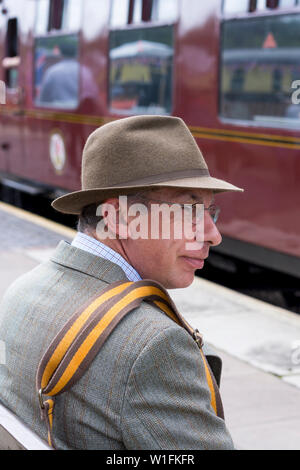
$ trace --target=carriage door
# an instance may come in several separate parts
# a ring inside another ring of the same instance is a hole
[[[6,156],[6,168],[7,172],[17,176],[21,176],[24,168],[24,153],[23,138],[24,116],[24,95],[20,72],[21,66],[18,26],[18,20],[15,16],[7,19],[6,36],[4,51],[5,56],[2,60],[2,64],[4,72],[4,80],[6,87],[6,102],[4,106],[4,117],[0,144],[2,149]]]

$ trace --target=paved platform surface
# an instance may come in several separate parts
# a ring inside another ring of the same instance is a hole
[[[221,390],[227,425],[238,449],[263,450],[300,450],[300,316],[236,293],[207,281],[197,278],[189,288],[169,291],[179,309],[186,319],[204,335],[204,340],[213,346],[219,353],[223,360],[223,374]],[[70,241],[75,232],[1,203],[0,204],[0,300],[7,287],[19,276],[50,256],[58,242],[62,239]]]

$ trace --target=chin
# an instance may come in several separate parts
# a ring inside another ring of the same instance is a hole
[[[194,274],[189,276],[180,277],[173,282],[171,282],[170,281],[169,286],[165,287],[168,289],[177,289],[189,287],[193,282],[194,280]]]

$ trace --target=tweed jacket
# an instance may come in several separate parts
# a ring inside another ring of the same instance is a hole
[[[133,310],[117,325],[84,375],[71,389],[56,398],[53,426],[53,434],[57,449],[96,449],[115,450],[134,449],[233,449],[233,443],[223,420],[216,416],[210,402],[210,392],[206,380],[205,369],[197,345],[188,333],[154,305],[142,301],[141,306]],[[39,362],[44,352],[61,327],[76,310],[110,283],[127,279],[120,266],[74,247],[62,240],[51,259],[16,280],[7,291],[0,305],[0,339],[6,343],[6,365],[0,365],[0,402],[17,415],[39,435],[47,441],[47,432],[45,423],[41,421],[38,397],[35,386],[35,377]],[[220,360],[211,354],[208,358],[218,382],[220,374]]]

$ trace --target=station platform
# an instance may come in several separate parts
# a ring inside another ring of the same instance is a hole
[[[225,413],[226,423],[238,450],[300,450],[300,316],[222,287],[197,277],[189,288],[169,291],[179,310],[193,327],[197,328],[204,336],[204,340],[216,349],[223,360],[223,369],[221,392]],[[6,289],[16,278],[49,258],[60,240],[71,241],[75,234],[73,230],[0,202],[0,301]]]

